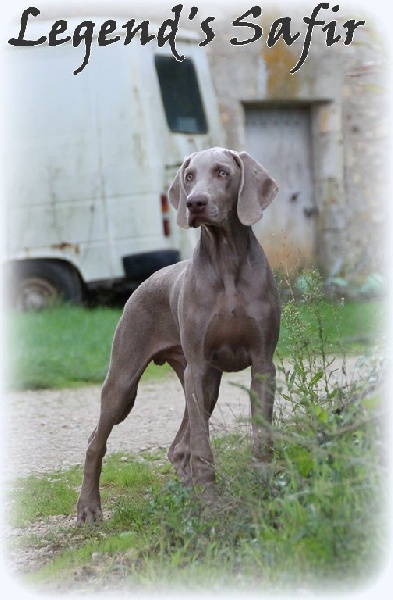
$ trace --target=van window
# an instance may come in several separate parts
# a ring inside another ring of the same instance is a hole
[[[170,130],[177,133],[202,134],[207,133],[207,127],[206,120],[196,74],[193,62],[189,59],[184,59],[183,62],[178,62],[173,56],[155,56],[155,65],[157,73],[165,112],[168,125]]]

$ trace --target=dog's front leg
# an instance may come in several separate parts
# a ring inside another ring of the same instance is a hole
[[[276,383],[276,369],[273,362],[267,363],[263,361],[256,361],[252,363],[251,376],[251,408],[252,426],[254,446],[254,455],[257,460],[261,462],[267,463],[271,461],[273,450],[272,421],[274,400]]]
[[[214,482],[215,478],[213,453],[209,438],[209,419],[216,399],[216,395],[221,374],[215,369],[203,363],[199,364],[195,364],[189,363],[185,372],[185,391],[189,422],[190,433],[191,473],[192,483],[205,485]]]

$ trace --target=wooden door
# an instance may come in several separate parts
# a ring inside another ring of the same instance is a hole
[[[254,226],[254,230],[273,267],[295,270],[315,263],[316,216],[317,212],[314,202],[314,187],[312,167],[310,109],[303,107],[292,108],[245,108],[245,150],[266,168],[279,185],[279,191],[273,203],[268,207],[262,220]]]

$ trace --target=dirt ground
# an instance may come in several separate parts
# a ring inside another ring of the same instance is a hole
[[[89,435],[95,427],[100,408],[100,385],[79,388],[15,392],[7,395],[7,406],[4,416],[6,420],[4,431],[8,439],[5,440],[7,459],[4,470],[5,478],[42,473],[83,463]],[[175,375],[140,383],[135,407],[125,421],[114,428],[108,442],[107,453],[120,452],[136,452],[159,448],[168,448],[180,425],[184,409],[184,395],[180,384]],[[247,392],[239,388],[238,384],[250,386],[250,372],[245,372],[224,375],[220,395],[211,423],[212,434],[235,426],[237,417],[249,415],[249,398]]]
[[[88,439],[96,424],[99,414],[101,385],[57,390],[22,391],[7,394],[4,399],[3,429],[5,436],[3,440],[7,458],[3,465],[3,477],[7,479],[52,471],[83,463]],[[167,449],[175,436],[182,419],[185,401],[182,388],[175,375],[168,376],[140,383],[135,406],[124,422],[114,428],[108,440],[107,453],[120,452],[138,453],[143,450]],[[211,435],[228,432],[239,423],[239,419],[249,417],[249,395],[241,386],[250,387],[250,369],[237,373],[223,374],[219,398],[210,423]],[[346,367],[348,379],[361,377],[364,366],[359,366],[356,356],[347,359]],[[337,361],[337,365],[331,366],[339,380],[342,375],[341,361]],[[276,405],[283,400],[276,395]]]

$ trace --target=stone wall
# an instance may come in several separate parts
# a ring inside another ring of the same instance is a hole
[[[389,207],[389,197],[387,164],[389,148],[388,137],[387,69],[383,63],[383,50],[380,41],[370,28],[364,35],[360,36],[355,55],[348,66],[344,82],[342,104],[343,156],[346,238],[346,246],[344,270],[349,274],[353,269],[355,278],[369,273],[384,271],[386,229]]]

